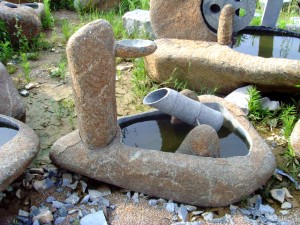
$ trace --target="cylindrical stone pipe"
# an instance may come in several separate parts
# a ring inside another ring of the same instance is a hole
[[[226,5],[225,5],[221,11],[221,13],[219,19],[218,29],[217,34],[218,44],[223,45],[230,45],[232,42],[233,26],[234,12],[234,8],[232,5],[228,4]]]
[[[67,46],[67,54],[69,69],[72,79],[76,111],[78,116],[80,136],[84,144],[90,149],[98,149],[107,146],[115,137],[117,129],[117,118],[115,92],[115,76],[116,72],[115,65],[115,56],[113,31],[111,26],[106,20],[96,20],[84,26],[75,33],[69,40]]]
[[[206,106],[199,102],[193,100],[187,97],[182,95],[178,92],[168,88],[162,88],[149,93],[144,99],[143,103],[150,106],[158,109],[162,112],[173,116],[187,123],[195,126],[198,125],[198,121],[201,124],[206,124],[211,126],[217,131],[222,127],[224,118],[222,114],[218,111],[212,109]]]

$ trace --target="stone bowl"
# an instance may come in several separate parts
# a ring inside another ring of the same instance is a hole
[[[50,157],[54,163],[59,165],[64,168],[100,181],[112,184],[120,187],[154,196],[194,205],[206,207],[216,207],[225,206],[239,201],[248,196],[267,182],[274,172],[276,166],[274,157],[270,149],[251,124],[244,113],[236,106],[220,98],[212,96],[202,96],[198,98],[203,103],[217,103],[220,111],[245,137],[250,146],[249,154],[245,156],[237,156],[226,158],[222,158],[202,157],[190,155],[164,152],[127,146],[122,143],[122,136],[119,130],[114,140],[107,146],[101,149],[91,150],[86,147],[80,137],[79,129],[61,138],[54,143],[50,153]],[[125,122],[133,118],[128,117],[125,119],[120,119],[119,122]],[[135,117],[141,117],[144,115],[136,115]]]
[[[39,141],[37,136],[31,128],[25,124],[17,120],[7,116],[0,114],[0,124],[4,124],[17,130],[18,130],[17,134],[9,141],[0,147],[0,192],[4,190],[11,183],[18,177],[22,174],[25,169],[29,166],[35,156],[38,152],[39,148]]]

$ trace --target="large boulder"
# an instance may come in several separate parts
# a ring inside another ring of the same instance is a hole
[[[3,114],[17,119],[24,122],[25,120],[26,115],[25,108],[21,100],[21,98],[17,90],[14,86],[12,79],[8,73],[5,67],[1,62],[0,64],[0,114]]]

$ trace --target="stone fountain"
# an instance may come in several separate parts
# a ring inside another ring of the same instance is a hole
[[[212,96],[199,96],[199,102],[207,104],[214,104],[216,109],[244,136],[250,147],[248,155],[223,158],[204,157],[178,153],[171,153],[128,146],[123,143],[119,124],[137,117],[143,118],[144,114],[122,118],[117,120],[115,92],[115,57],[141,57],[153,53],[156,48],[152,41],[114,41],[112,28],[106,20],[98,20],[84,26],[71,37],[67,45],[67,54],[70,72],[72,77],[76,111],[77,111],[80,128],[54,142],[49,156],[55,164],[74,172],[79,173],[94,179],[132,190],[145,193],[149,195],[200,206],[224,206],[238,201],[254,192],[268,180],[275,170],[275,159],[269,148],[249,122],[242,111],[236,106],[220,98]]]
[[[249,24],[254,14],[255,8],[255,1],[249,0],[240,1],[232,0],[224,0],[220,1],[212,0],[189,0],[185,1],[177,0],[150,0],[150,17],[153,30],[157,37],[155,41],[159,49],[153,54],[145,58],[145,64],[149,73],[149,77],[158,82],[164,82],[173,77],[187,82],[188,86],[192,89],[200,90],[217,88],[217,92],[226,94],[234,90],[239,87],[251,84],[257,86],[261,91],[298,92],[295,85],[300,83],[300,60],[295,60],[276,58],[265,58],[244,54],[233,50],[230,46],[233,32],[237,32],[241,30]]]

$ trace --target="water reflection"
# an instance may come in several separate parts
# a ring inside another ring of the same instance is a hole
[[[300,39],[293,37],[278,36],[264,35],[260,35],[240,34],[237,38],[232,48],[240,52],[255,56],[260,56],[266,58],[280,58],[295,59],[300,60]]]

